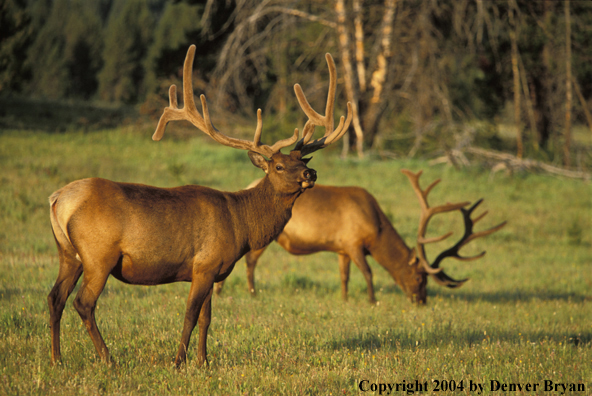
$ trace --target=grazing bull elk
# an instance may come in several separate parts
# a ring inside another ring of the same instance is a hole
[[[317,173],[306,166],[308,160],[303,157],[336,141],[346,132],[353,114],[349,102],[347,120],[343,116],[337,128],[333,128],[333,109],[336,87],[336,70],[331,55],[326,55],[330,76],[330,85],[325,116],[319,114],[310,107],[299,85],[295,84],[295,92],[302,109],[309,118],[303,130],[303,135],[289,155],[282,154],[280,150],[296,142],[300,136],[297,128],[292,137],[269,146],[260,144],[262,128],[261,110],[257,114],[257,125],[254,140],[250,141],[228,137],[217,131],[211,123],[205,97],[200,96],[203,112],[203,118],[195,106],[191,81],[195,46],[191,46],[186,57],[183,73],[184,108],[178,109],[176,88],[173,84],[169,90],[170,106],[164,110],[152,139],[160,140],[169,121],[186,120],[221,144],[238,149],[247,150],[252,163],[267,174],[256,188],[233,193],[223,192],[200,186],[186,186],[174,188],[160,188],[138,184],[120,183],[97,178],[74,181],[50,196],[50,219],[59,254],[59,273],[55,284],[48,297],[52,343],[52,363],[60,360],[60,321],[66,301],[82,273],[85,277],[73,304],[88,331],[99,356],[106,361],[110,360],[109,352],[95,321],[95,305],[110,274],[124,283],[143,285],[156,285],[180,281],[191,282],[180,345],[175,360],[176,366],[185,361],[192,331],[199,321],[198,364],[207,363],[206,342],[211,316],[211,298],[214,282],[227,278],[236,263],[247,251],[259,249],[269,244],[281,231],[290,218],[293,204],[303,191],[314,186]],[[315,125],[326,128],[323,138],[311,140]]]
[[[473,239],[491,234],[504,226],[505,222],[487,230],[473,233],[473,225],[488,213],[471,220],[472,213],[482,200],[465,209],[469,202],[463,202],[432,207],[428,206],[427,197],[430,191],[440,180],[436,180],[423,191],[418,183],[421,171],[416,174],[406,170],[401,170],[409,179],[421,205],[421,212],[416,248],[410,249],[391,224],[373,196],[364,189],[357,187],[335,187],[319,185],[303,194],[294,205],[291,219],[277,238],[277,242],[290,253],[297,255],[326,251],[338,252],[342,299],[347,300],[350,260],[354,261],[365,277],[370,303],[376,303],[372,279],[372,273],[365,256],[370,255],[385,268],[412,301],[425,304],[427,296],[427,275],[431,276],[437,283],[453,288],[461,286],[467,279],[456,280],[446,275],[439,266],[446,257],[453,257],[460,260],[473,260],[482,257],[485,252],[472,257],[461,257],[458,251]],[[442,237],[425,239],[429,219],[436,213],[451,212],[460,209],[464,219],[465,232],[461,239],[452,247],[440,253],[431,265],[426,257],[424,244],[440,241],[452,235],[451,231]],[[266,247],[246,253],[248,286],[251,293],[255,295],[254,272],[258,260]],[[222,290],[222,282],[216,285],[217,294]]]

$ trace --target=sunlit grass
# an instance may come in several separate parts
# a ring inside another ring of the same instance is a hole
[[[530,383],[548,381],[586,384],[586,395],[592,388],[592,189],[589,183],[531,174],[492,174],[477,167],[460,171],[441,166],[431,167],[422,161],[341,160],[328,150],[316,153],[310,165],[318,171],[321,184],[360,185],[373,193],[407,243],[412,246],[418,223],[419,206],[400,168],[424,169],[423,185],[439,177],[442,181],[429,196],[432,203],[486,198],[482,208],[491,213],[477,225],[484,228],[508,219],[507,227],[467,248],[467,253],[487,250],[485,258],[474,262],[445,262],[446,273],[472,279],[460,289],[446,289],[430,282],[426,307],[412,307],[387,273],[370,258],[379,306],[368,305],[364,279],[353,265],[348,304],[341,301],[337,257],[331,253],[293,257],[274,244],[263,254],[256,272],[258,298],[251,298],[246,287],[244,262],[240,260],[220,296],[214,296],[213,317],[208,339],[210,367],[198,368],[195,364],[197,328],[190,348],[188,364],[177,370],[172,367],[180,336],[189,284],[174,284],[155,287],[132,286],[110,279],[98,303],[97,321],[116,364],[108,367],[100,362],[70,298],[62,320],[62,366],[49,365],[50,343],[46,297],[57,275],[58,261],[49,223],[47,197],[68,182],[91,176],[163,186],[197,183],[225,190],[238,190],[263,173],[251,165],[245,152],[215,146],[205,139],[150,141],[151,130],[134,130],[130,128],[89,133],[50,134],[7,130],[0,135],[0,363],[2,379],[0,394],[14,395],[31,394],[265,394],[357,394],[359,380],[385,383],[440,380],[473,381],[489,385],[489,380]],[[435,236],[452,228],[458,236],[461,225],[457,216],[447,215],[433,221],[430,230]],[[431,257],[447,243],[429,249]]]

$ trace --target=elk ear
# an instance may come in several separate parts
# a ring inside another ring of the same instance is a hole
[[[301,160],[305,165],[309,163],[308,162],[314,157],[310,157],[308,158],[302,158]]]
[[[268,173],[269,168],[268,161],[260,154],[253,151],[248,151],[248,154],[251,161],[255,166],[261,169],[266,173]]]

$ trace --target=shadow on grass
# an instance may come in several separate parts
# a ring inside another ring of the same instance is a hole
[[[573,292],[551,291],[533,291],[511,290],[513,291],[502,290],[491,292],[472,292],[457,290],[459,291],[450,291],[446,290],[443,292],[428,293],[428,304],[429,302],[429,297],[433,297],[443,295],[449,298],[453,298],[469,302],[511,303],[537,301],[563,301],[577,303],[588,302],[592,302],[592,295],[581,294]]]
[[[577,303],[592,302],[592,294],[584,294],[573,292],[551,291],[544,291],[502,290],[490,292],[474,291],[467,291],[463,289],[449,289],[435,285],[435,286],[428,288],[428,293],[427,306],[429,306],[431,300],[438,297],[442,297],[470,302],[485,302],[502,304],[509,303],[539,301],[561,301]],[[395,284],[380,287],[377,291],[379,292],[377,296],[379,300],[387,298],[392,295],[403,295],[402,290]],[[360,292],[365,292],[365,289]]]
[[[493,344],[500,342],[516,344],[526,343],[532,345],[543,345],[547,343],[557,344],[562,343],[567,346],[582,347],[592,345],[592,331],[575,334],[562,334],[539,331],[528,333],[518,333],[514,331],[507,331],[495,332],[486,336],[480,331],[471,331],[464,335],[458,334],[449,337],[447,332],[442,332],[437,329],[432,331],[426,331],[420,335],[414,334],[403,334],[394,329],[390,331],[392,336],[381,336],[377,334],[366,333],[359,336],[333,340],[325,344],[325,349],[336,350],[342,349],[375,351],[383,349],[428,349],[453,345],[464,347],[470,347],[484,343]]]

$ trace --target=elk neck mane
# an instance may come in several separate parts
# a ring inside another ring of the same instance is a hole
[[[244,224],[248,229],[249,240],[248,243],[251,250],[259,249],[271,243],[281,232],[291,217],[292,213],[292,208],[295,201],[302,192],[302,189],[292,193],[280,193],[274,187],[266,175],[256,187],[244,190],[238,191],[236,195],[237,200],[243,203],[244,210],[243,215],[245,220]]]

